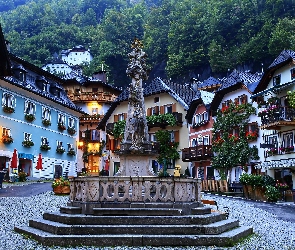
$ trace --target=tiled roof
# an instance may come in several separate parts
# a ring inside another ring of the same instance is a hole
[[[196,91],[192,89],[189,85],[183,85],[171,82],[166,80],[162,80],[161,78],[155,78],[151,83],[147,84],[143,84],[143,93],[144,97],[161,93],[166,93],[170,95],[187,110],[189,108],[189,104],[192,100],[196,94]],[[118,96],[111,106],[98,126],[98,128],[102,128],[106,123],[112,113],[119,104],[120,102],[127,101],[129,97],[129,89],[125,88],[123,92]]]
[[[235,70],[228,76],[228,77],[222,80],[222,86],[216,91],[218,92],[224,89],[226,89],[233,86],[237,84],[243,83],[246,86],[259,82],[262,76],[261,73],[254,73],[254,74],[248,71],[243,72],[239,72]]]
[[[22,59],[11,54],[9,54],[10,60],[13,65],[13,68],[22,68],[26,71],[30,71],[29,70],[38,76],[43,76],[50,85],[50,91],[43,91],[43,89],[38,88],[35,81],[30,80],[22,81],[18,80],[17,78],[13,76],[5,77],[5,80],[11,84],[43,97],[52,101],[60,104],[73,110],[83,113],[81,108],[75,105],[68,97],[62,86],[63,82],[61,79]],[[52,92],[51,93],[52,88],[59,89],[60,93],[59,97]]]
[[[279,65],[291,59],[294,60],[295,60],[295,52],[291,50],[283,50],[280,54],[272,63],[268,68],[269,69],[270,69]]]
[[[198,83],[198,88],[204,88],[213,86],[221,84],[221,81],[220,80],[213,77],[210,77],[203,82],[199,84]]]

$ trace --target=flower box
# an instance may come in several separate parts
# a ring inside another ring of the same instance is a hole
[[[8,144],[13,143],[13,138],[10,136],[5,135],[3,136],[2,137],[2,141],[4,144]]]
[[[65,149],[63,148],[58,148],[57,147],[56,152],[62,154],[65,152]]]
[[[30,147],[35,145],[34,144],[32,141],[26,140],[22,142],[22,146],[26,147]]]
[[[46,119],[43,119],[42,122],[43,125],[46,126],[50,126],[51,124],[50,120]]]
[[[69,150],[67,153],[67,155],[71,156],[75,156],[76,154],[75,150],[71,149],[73,150]]]
[[[12,107],[10,107],[6,105],[4,106],[3,107],[3,111],[6,113],[14,113],[15,111],[16,110]]]
[[[76,132],[77,131],[73,128],[68,128],[67,130],[70,135],[74,135]]]
[[[70,184],[68,180],[66,180],[62,177],[59,179],[54,180],[53,184],[52,182],[52,187],[55,194],[69,194],[70,192]]]
[[[51,147],[49,145],[45,144],[46,145],[41,145],[40,148],[40,150],[45,151],[47,151],[51,149]]]
[[[34,121],[35,120],[35,116],[32,114],[25,114],[25,119],[30,122]]]
[[[65,125],[62,123],[58,123],[58,129],[62,131],[66,129]]]

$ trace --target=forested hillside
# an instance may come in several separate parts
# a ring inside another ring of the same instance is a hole
[[[121,0],[37,0],[33,1],[17,0],[0,0],[0,22],[4,31],[5,38],[11,42],[11,52],[40,66],[52,57],[53,53],[78,45],[83,45],[90,48],[95,58],[89,67],[85,68],[84,72],[89,75],[96,70],[100,69],[102,61],[110,72],[110,80],[119,86],[125,85],[130,82],[125,73],[128,61],[127,54],[130,50],[131,41],[136,37],[143,40],[151,69],[155,69],[160,65],[165,68],[165,72],[169,78],[178,79],[200,75],[206,77],[202,70],[209,69],[209,74],[220,74],[244,64],[259,65],[276,56],[284,49],[295,49],[295,0],[163,0],[147,0],[143,1]]]

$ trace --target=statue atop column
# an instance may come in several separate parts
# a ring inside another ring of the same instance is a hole
[[[151,144],[149,140],[148,130],[146,118],[146,112],[143,95],[142,81],[148,78],[147,74],[146,57],[147,57],[146,53],[142,50],[143,46],[141,41],[136,38],[132,44],[132,52],[128,54],[130,61],[127,68],[126,72],[128,76],[132,78],[132,81],[129,88],[128,110],[125,129],[124,138],[121,144],[121,153],[141,154],[150,153],[151,151]]]

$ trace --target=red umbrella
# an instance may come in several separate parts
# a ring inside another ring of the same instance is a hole
[[[39,153],[39,157],[38,157],[36,169],[38,170],[42,170],[43,169],[42,164],[42,157],[41,153]]]
[[[11,168],[13,169],[17,169],[17,151],[15,148],[14,150],[11,161]]]

